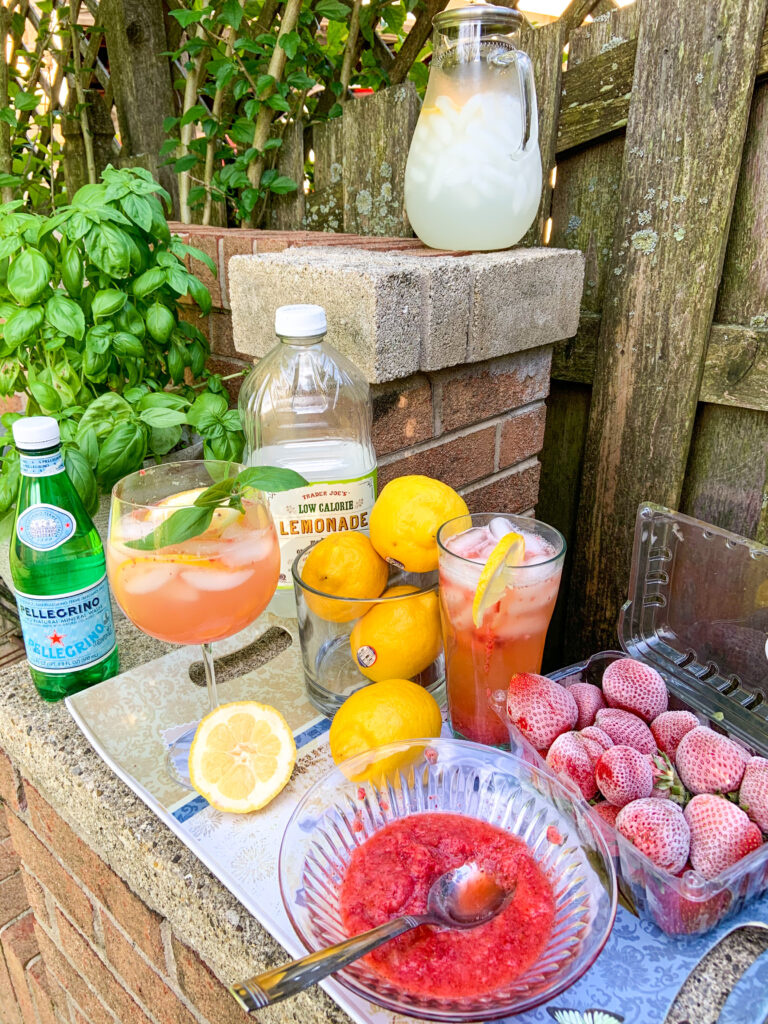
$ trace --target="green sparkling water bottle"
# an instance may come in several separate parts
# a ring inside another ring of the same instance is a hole
[[[64,468],[58,423],[53,418],[40,416],[15,421],[12,430],[20,456],[21,479],[10,550],[10,565],[30,671],[41,698],[52,702],[114,675],[119,668],[103,545],[95,528]]]

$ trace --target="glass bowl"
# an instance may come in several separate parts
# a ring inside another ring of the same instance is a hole
[[[608,938],[616,912],[616,877],[608,846],[587,805],[547,772],[501,750],[454,739],[423,739],[391,744],[351,759],[336,767],[307,791],[288,822],[279,853],[279,884],[284,905],[298,936],[310,952],[347,939],[339,912],[339,888],[353,850],[388,822],[417,813],[457,813],[490,823],[523,839],[549,877],[555,893],[555,916],[551,937],[538,960],[512,982],[490,994],[468,997],[435,997],[406,993],[360,960],[335,975],[347,989],[393,1012],[440,1021],[487,1020],[525,1011],[547,1001],[574,983],[594,962]],[[385,757],[390,770],[376,782],[366,781],[364,776]]]

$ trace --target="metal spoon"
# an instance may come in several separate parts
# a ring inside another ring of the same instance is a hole
[[[428,924],[455,929],[469,929],[486,922],[498,914],[512,897],[515,888],[503,889],[494,878],[481,870],[476,863],[471,862],[443,874],[432,883],[427,898],[427,913],[420,915],[404,915],[328,948],[290,962],[230,987],[230,992],[247,1012],[260,1009],[294,995],[344,967],[396,936],[424,924]]]

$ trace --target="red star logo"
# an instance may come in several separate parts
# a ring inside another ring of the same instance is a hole
[[[61,645],[63,640],[63,635],[59,635],[55,630],[52,635],[48,637],[52,645],[58,644]]]

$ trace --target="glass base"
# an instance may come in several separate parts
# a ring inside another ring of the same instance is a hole
[[[168,749],[166,756],[166,766],[168,773],[175,783],[188,790],[194,791],[194,787],[191,783],[189,772],[189,756],[193,739],[197,730],[197,724],[178,737]]]

